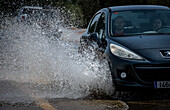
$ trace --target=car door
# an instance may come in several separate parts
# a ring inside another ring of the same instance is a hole
[[[97,13],[92,19],[90,23],[89,24],[87,31],[81,36],[80,41],[79,52],[83,53],[81,52],[83,51],[92,50],[89,48],[93,48],[95,41],[97,41],[97,37],[92,36],[95,34],[95,33],[98,22],[101,15],[101,13]]]
[[[106,34],[105,28],[106,30],[106,15],[103,11],[103,13],[99,13],[95,15],[88,28],[88,31],[84,34],[83,35],[81,40],[80,41],[87,50],[87,48],[91,49],[94,49],[98,51],[104,51],[104,50],[106,47],[105,32]]]

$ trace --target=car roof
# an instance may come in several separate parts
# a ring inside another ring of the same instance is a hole
[[[49,11],[55,11],[55,9],[51,7],[47,7],[33,6],[23,6],[23,7],[19,9],[18,16],[19,17],[22,13],[23,15],[23,10],[26,9],[40,10]]]
[[[21,9],[21,10],[26,9],[40,9],[38,10],[45,9],[54,9],[51,7],[46,7],[34,6],[23,6]]]
[[[25,8],[36,9],[43,9],[43,7],[33,6],[25,6],[21,8]]]
[[[148,9],[155,9],[166,10],[170,10],[170,8],[165,6],[151,5],[128,5],[126,6],[118,6],[108,7],[109,10],[114,11],[118,11],[131,10],[135,10]]]

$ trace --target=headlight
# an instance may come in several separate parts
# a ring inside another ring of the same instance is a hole
[[[127,59],[136,60],[145,60],[143,58],[133,52],[122,47],[114,44],[110,44],[110,49],[111,51],[115,56]]]

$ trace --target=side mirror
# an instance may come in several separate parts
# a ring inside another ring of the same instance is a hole
[[[98,37],[97,33],[92,33],[90,36],[91,40],[98,41]]]

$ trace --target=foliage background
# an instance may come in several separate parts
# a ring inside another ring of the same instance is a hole
[[[65,17],[71,21],[74,26],[81,27],[87,27],[88,23],[94,14],[100,9],[106,7],[112,6],[129,5],[157,5],[170,6],[170,0],[0,0],[0,6],[1,16],[15,16],[17,15],[17,11],[23,6],[34,6],[53,7],[59,7],[63,9],[61,10],[64,10]]]

